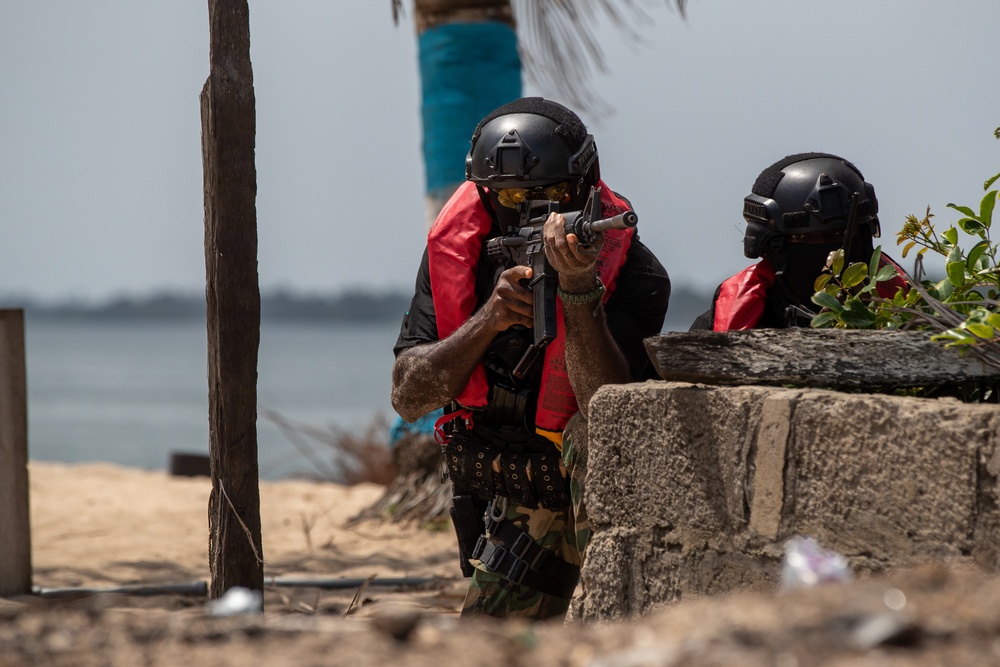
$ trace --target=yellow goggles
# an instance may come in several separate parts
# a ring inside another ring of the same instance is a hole
[[[498,201],[503,206],[516,209],[520,204],[527,200],[545,200],[553,202],[561,202],[569,195],[570,185],[567,180],[547,187],[527,188],[508,188],[497,190]]]

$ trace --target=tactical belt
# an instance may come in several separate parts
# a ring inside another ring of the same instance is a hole
[[[560,464],[560,456],[553,446],[547,445],[551,451],[535,452],[516,451],[513,447],[489,443],[476,437],[474,432],[459,432],[453,434],[445,447],[445,457],[454,486],[456,495],[470,494],[488,502],[498,496],[507,498],[519,506],[530,508],[542,507],[554,510],[562,510],[570,505],[569,481]],[[493,469],[495,460],[500,468],[499,473]]]
[[[485,517],[486,533],[492,537],[480,536],[471,556],[477,558],[491,571],[501,574],[512,583],[525,586],[546,594],[565,599],[571,599],[580,577],[580,567],[568,563],[554,553],[539,546],[527,533],[503,518],[502,512],[497,519],[496,503],[491,503]]]

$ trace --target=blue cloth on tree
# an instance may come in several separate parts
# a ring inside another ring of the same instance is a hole
[[[448,23],[425,31],[418,36],[419,61],[422,90],[423,145],[427,194],[433,194],[440,190],[451,190],[465,180],[465,158],[476,124],[492,110],[522,96],[521,63],[518,51],[516,33],[510,26],[497,22],[487,21],[468,23]]]
[[[389,447],[392,448],[398,443],[401,438],[408,434],[419,434],[433,437],[434,433],[434,426],[436,422],[443,414],[443,408],[431,412],[412,423],[405,422],[402,418],[398,416],[390,428],[389,435]]]

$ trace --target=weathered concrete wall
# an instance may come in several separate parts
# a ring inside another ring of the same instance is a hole
[[[601,388],[590,404],[589,463],[585,497],[594,534],[584,565],[584,590],[573,614],[584,619],[609,619],[638,614],[683,597],[774,587],[779,579],[784,543],[796,534],[815,537],[822,546],[847,556],[858,575],[927,560],[976,563],[989,572],[1000,572],[1000,407],[954,401],[753,386],[725,387],[659,381]]]

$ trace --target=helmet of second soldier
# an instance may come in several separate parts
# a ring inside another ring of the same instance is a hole
[[[859,250],[871,248],[871,238],[879,236],[878,203],[873,186],[865,181],[858,167],[838,156],[824,153],[804,153],[786,157],[762,171],[755,182],[751,194],[745,198],[743,212],[747,225],[744,241],[744,254],[751,258],[766,256],[780,268],[785,264],[787,252],[792,244],[842,243],[850,225],[853,238],[862,237],[856,246]]]
[[[578,116],[566,107],[552,101],[535,97],[519,99],[495,109],[479,123],[472,137],[470,150],[466,159],[466,178],[479,186],[494,190],[509,188],[539,189],[567,181],[575,186],[587,177],[594,185],[600,179],[597,172],[598,156],[594,139]]]

